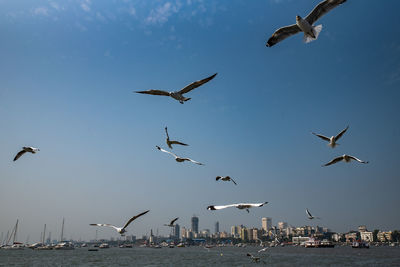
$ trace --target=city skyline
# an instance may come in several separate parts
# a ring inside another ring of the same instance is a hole
[[[0,31],[3,37],[0,46],[0,126],[0,232],[7,233],[19,218],[18,237],[38,239],[45,223],[54,236],[59,236],[63,217],[66,237],[89,239],[95,237],[95,229],[88,224],[100,222],[121,225],[134,215],[147,210],[151,211],[130,224],[127,234],[136,236],[159,228],[160,233],[169,234],[170,228],[161,226],[179,216],[178,225],[189,227],[193,213],[212,231],[217,220],[222,231],[239,224],[260,227],[260,218],[268,217],[295,225],[308,225],[305,208],[323,219],[319,223],[338,232],[345,232],[364,224],[387,230],[399,228],[400,215],[397,210],[400,167],[397,163],[397,153],[400,149],[398,116],[400,109],[397,100],[400,96],[400,29],[387,25],[399,25],[400,1],[388,0],[383,5],[378,1],[349,0],[319,20],[324,27],[317,40],[304,45],[301,35],[291,37],[273,47],[266,47],[265,42],[278,27],[295,23],[295,15],[305,16],[319,1],[268,0],[247,2],[242,0],[188,1],[101,1],[75,0],[62,3],[49,0],[0,1]],[[189,93],[192,99],[182,104],[170,98],[142,95],[133,92],[150,89],[174,90],[218,72],[213,80]],[[195,159],[205,164],[178,163],[155,147],[165,147],[165,126],[172,138],[190,145],[174,147],[172,151],[178,155]],[[206,210],[207,206],[237,203],[260,203],[267,201],[267,205],[247,211],[234,208],[212,211]],[[336,149],[332,149],[310,132],[332,136],[348,126]],[[357,156],[370,164],[340,162],[331,166],[320,166],[345,153]],[[14,158],[24,145],[41,149],[35,154],[27,153],[14,162]],[[229,176],[238,183],[215,181],[215,176]],[[109,236],[112,229],[98,229],[98,236]],[[365,19],[384,17],[380,20]]]

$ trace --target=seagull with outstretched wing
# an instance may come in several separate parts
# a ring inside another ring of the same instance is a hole
[[[217,73],[214,74],[204,79],[197,81],[194,82],[188,85],[182,89],[178,91],[166,92],[168,91],[158,90],[154,90],[154,89],[143,91],[136,91],[136,93],[147,94],[154,95],[169,96],[177,100],[182,104],[187,101],[191,99],[192,98],[187,98],[182,95],[185,94],[198,87],[208,82],[214,78],[217,74]]]
[[[324,0],[317,5],[304,20],[301,16],[296,16],[296,24],[294,24],[280,28],[270,37],[266,44],[266,46],[270,47],[292,35],[296,34],[300,32],[304,32],[304,42],[307,43],[317,39],[319,34],[322,29],[322,25],[312,26],[316,21],[325,14],[334,8],[347,1],[345,0]]]
[[[175,221],[179,219],[179,217],[178,217],[174,219],[168,224],[164,224],[164,226],[172,227],[176,226],[174,224]]]
[[[262,203],[243,203],[224,205],[211,205],[207,207],[207,210],[218,210],[227,208],[231,207],[235,207],[239,209],[245,209],[249,214],[249,209],[252,208],[257,207],[261,207],[269,202],[264,202]]]
[[[217,176],[216,179],[216,181],[220,180],[225,181],[231,181],[236,185],[238,184],[229,176]]]
[[[163,149],[158,146],[155,147],[162,152],[167,153],[173,156],[174,156],[176,161],[179,162],[189,161],[198,165],[203,165],[205,164],[196,161],[189,158],[186,158],[180,157],[173,153],[169,151]]]
[[[317,134],[313,132],[311,133],[322,139],[329,142],[328,145],[329,146],[332,148],[335,148],[337,144],[338,146],[339,144],[337,142],[348,129],[350,127],[348,126],[338,134],[335,136],[331,136],[330,138],[326,136],[319,134]]]
[[[320,217],[316,217],[311,215],[310,210],[309,212],[308,208],[306,208],[306,213],[308,217],[308,219],[312,220],[313,219],[322,219]]]
[[[338,157],[323,165],[324,166],[328,166],[336,163],[342,161],[344,161],[348,163],[352,160],[358,161],[359,162],[365,164],[370,163],[367,161],[363,161],[353,156],[344,154],[344,155]]]
[[[29,152],[33,154],[34,154],[39,151],[40,151],[40,149],[32,147],[23,147],[22,150],[17,153],[13,160],[14,161],[18,160],[21,156],[27,152]]]
[[[168,132],[167,127],[165,127],[166,137],[167,135],[166,142],[167,144],[170,149],[173,149],[172,145],[175,144],[186,146],[187,146],[189,145],[178,141],[170,140]]]
[[[124,235],[124,234],[126,231],[126,229],[131,222],[141,216],[144,215],[150,211],[148,210],[146,211],[141,213],[129,219],[127,223],[122,227],[117,227],[113,225],[109,224],[89,224],[92,226],[105,226],[110,227],[116,230],[119,234]]]

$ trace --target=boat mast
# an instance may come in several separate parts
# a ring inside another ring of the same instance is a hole
[[[64,217],[63,219],[62,226],[61,237],[60,242],[64,241],[63,240],[63,236],[64,226]]]
[[[45,244],[45,236],[46,228],[46,224],[44,224],[44,229],[42,239],[42,244]]]

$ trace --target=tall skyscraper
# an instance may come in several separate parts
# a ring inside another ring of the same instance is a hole
[[[218,220],[215,224],[215,233],[219,233],[219,223]]]
[[[263,217],[265,218],[262,218],[262,229],[266,232],[268,232],[272,227],[272,218],[267,217]]]
[[[173,229],[173,238],[178,239],[179,239],[180,229],[180,228],[179,224],[175,224],[175,225]]]
[[[192,230],[194,233],[198,233],[199,218],[194,215],[193,216],[191,219]]]
[[[282,231],[288,227],[288,224],[285,222],[278,222],[278,227],[280,231]]]

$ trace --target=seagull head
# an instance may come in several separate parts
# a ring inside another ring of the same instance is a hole
[[[298,14],[296,17],[296,21],[300,21],[301,19],[301,18]]]

